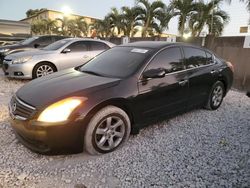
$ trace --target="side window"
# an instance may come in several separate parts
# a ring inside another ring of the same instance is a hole
[[[183,47],[185,57],[186,61],[185,61],[187,68],[193,68],[198,67],[204,65],[208,64],[207,63],[207,57],[205,51],[202,50],[197,48],[187,47]]]
[[[213,61],[213,57],[211,53],[207,52],[206,51],[207,60],[207,64],[211,64],[215,61]]]
[[[72,51],[70,52],[83,52],[88,50],[88,46],[86,42],[82,41],[77,41],[79,42],[75,42],[71,44],[66,48],[68,48]]]
[[[52,37],[49,37],[45,36],[43,37],[39,37],[36,41],[35,39],[34,44],[39,44],[41,46],[46,46],[52,43]]]
[[[147,68],[147,70],[152,69],[157,69],[162,68],[166,70],[166,73],[170,73],[182,70],[184,69],[183,63],[182,62],[182,58],[181,51],[179,47],[171,47],[173,48],[168,48],[162,51],[158,54],[156,56],[152,61]]]
[[[101,51],[109,49],[109,45],[108,47],[105,43],[101,42],[91,41],[90,43],[90,47],[91,51]]]

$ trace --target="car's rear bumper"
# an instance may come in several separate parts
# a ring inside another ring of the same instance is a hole
[[[14,119],[12,119],[11,124],[13,129],[16,134],[17,138],[27,147],[33,151],[44,154],[53,154],[60,153],[58,154],[69,153],[78,153],[83,151],[83,132],[81,128],[81,124],[78,122],[68,122],[55,124],[49,123],[44,123],[33,121],[25,121]]]

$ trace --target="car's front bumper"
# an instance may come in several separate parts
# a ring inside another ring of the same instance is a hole
[[[32,67],[29,63],[17,64],[12,64],[11,62],[4,60],[3,63],[2,68],[5,75],[6,76],[12,78],[28,79],[32,79],[32,75],[33,65]]]
[[[45,123],[29,120],[24,121],[12,118],[11,123],[13,129],[16,134],[17,138],[27,147],[33,151],[40,153],[47,154],[51,154],[60,153],[58,154],[67,153],[78,153],[83,151],[83,133],[80,122],[72,122],[56,123],[58,124],[52,123]]]

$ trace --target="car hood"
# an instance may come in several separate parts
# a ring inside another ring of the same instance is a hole
[[[21,88],[17,91],[16,96],[28,104],[33,106],[37,108],[37,109],[42,108],[52,103],[67,97],[74,96],[86,96],[93,92],[109,87],[119,84],[120,79],[116,78],[112,78],[97,76],[91,74],[83,73],[72,68],[73,69],[67,69],[44,77],[36,79],[28,83]]]
[[[51,54],[55,52],[53,51],[48,51],[36,49],[32,49],[32,50],[21,52],[14,53],[7,56],[6,55],[6,59],[14,59],[27,56],[35,56],[40,55]]]
[[[18,44],[7,45],[0,47],[0,51],[2,49],[14,49],[23,48],[27,46],[25,45],[21,45],[20,43],[16,43]]]

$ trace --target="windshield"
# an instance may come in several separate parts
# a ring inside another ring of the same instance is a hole
[[[26,39],[22,41],[21,42],[22,45],[27,45],[31,43],[37,39],[39,38],[37,37],[33,37]]]
[[[109,77],[114,77],[123,78],[128,76],[135,72],[143,63],[150,55],[150,50],[148,49],[140,49],[132,47],[114,47],[91,60],[80,68],[80,71],[85,72],[92,73],[97,75],[101,75]]]
[[[53,43],[49,45],[44,48],[42,48],[42,50],[46,50],[51,51],[60,49],[62,47],[70,41],[68,40],[60,40],[58,41]]]

